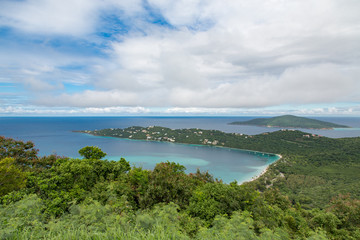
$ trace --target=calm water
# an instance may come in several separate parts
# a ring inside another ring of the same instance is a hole
[[[275,128],[270,128],[228,125],[227,123],[234,121],[251,119],[253,117],[13,117],[1,117],[0,122],[0,135],[26,141],[33,141],[39,150],[41,155],[56,153],[63,156],[78,157],[78,150],[85,146],[98,146],[108,154],[107,159],[117,160],[122,157],[134,164],[151,170],[156,163],[167,160],[177,162],[186,166],[188,172],[194,172],[198,168],[203,171],[209,170],[214,176],[223,179],[226,183],[235,180],[241,182],[248,180],[257,175],[268,165],[277,159],[273,157],[265,157],[238,150],[214,147],[198,146],[168,143],[139,141],[102,137],[96,137],[85,134],[71,132],[74,130],[90,130],[106,128],[123,128],[131,126],[141,126],[145,127],[153,125],[175,128],[192,128],[215,129],[227,132],[233,132],[249,134],[256,134],[279,130]],[[360,136],[360,118],[319,118],[317,119],[348,125],[355,128],[348,130],[342,129],[336,130],[302,130],[330,137],[351,137]]]

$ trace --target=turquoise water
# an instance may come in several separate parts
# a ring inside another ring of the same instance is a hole
[[[138,165],[149,164],[147,163],[154,164],[155,164],[159,162],[165,162],[167,161],[174,162],[178,163],[182,165],[192,166],[196,166],[201,167],[209,165],[209,162],[203,159],[190,157],[185,157],[180,155],[178,156],[172,155],[152,154],[152,156],[130,155],[124,156],[127,160]],[[114,160],[119,159],[120,155],[115,157],[114,156],[107,159],[109,159]]]
[[[194,172],[198,169],[202,171],[209,171],[216,178],[221,179],[225,182],[229,183],[235,180],[241,182],[248,181],[253,177],[258,175],[270,164],[279,158],[273,155],[264,155],[260,153],[227,148],[207,146],[181,144],[162,142],[143,141],[101,137],[94,137],[100,139],[111,139],[112,143],[109,142],[102,148],[111,154],[107,158],[111,160],[117,160],[123,157],[132,164],[136,166],[140,166],[146,169],[153,169],[157,163],[169,161],[178,163],[185,166],[187,173]],[[113,151],[116,151],[124,147],[123,155],[113,155]]]
[[[360,131],[360,128],[334,128],[335,131]]]
[[[108,154],[107,159],[119,160],[122,156],[132,164],[151,170],[158,162],[173,161],[182,164],[187,168],[186,172],[195,172],[198,167],[202,171],[208,171],[216,177],[227,182],[235,180],[242,182],[248,180],[262,172],[268,165],[277,160],[277,156],[263,156],[262,154],[225,148],[157,142],[138,141],[105,137],[97,137],[85,134],[72,132],[72,130],[90,130],[106,128],[125,128],[131,126],[141,126],[145,127],[155,125],[173,128],[192,128],[215,129],[227,132],[254,134],[279,130],[274,128],[228,125],[229,122],[252,119],[254,117],[0,117],[0,135],[26,141],[33,141],[39,150],[40,156],[55,153],[62,156],[79,157],[78,150],[86,146],[98,146]],[[322,118],[319,120],[325,120],[354,127],[353,129],[321,130],[302,130],[309,132],[331,137],[347,137],[360,136],[360,118]]]

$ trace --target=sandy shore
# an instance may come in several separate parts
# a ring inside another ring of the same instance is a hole
[[[252,177],[252,179],[246,182],[250,182],[253,181],[257,179],[266,173],[271,165],[275,163],[281,159],[283,157],[279,154],[275,154],[280,158],[273,163],[267,166],[259,175]]]

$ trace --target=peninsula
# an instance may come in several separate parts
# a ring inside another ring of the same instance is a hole
[[[139,126],[134,126],[123,129],[119,128],[112,128],[97,130],[90,130],[76,131],[79,132],[89,134],[96,136],[112,137],[139,140],[156,141],[177,143],[227,147],[274,154],[303,153],[305,150],[314,151],[314,149],[327,149],[329,141],[335,143],[336,140],[320,136],[315,134],[311,134],[295,130],[285,130],[255,135],[248,135],[240,133],[227,133],[217,130],[207,130],[195,128],[185,129],[174,129],[158,126],[141,127]]]
[[[98,130],[90,130],[76,131],[97,136],[102,136],[128,139],[177,143],[194,144],[242,149],[269,154],[282,155],[281,159],[269,166],[268,171],[251,183],[258,189],[262,191],[270,187],[276,187],[293,201],[298,202],[304,207],[310,209],[315,207],[321,208],[327,204],[330,199],[341,193],[349,193],[356,198],[360,198],[360,184],[359,180],[360,162],[360,138],[351,138],[333,139],[293,129],[288,129],[255,135],[249,135],[238,133],[227,133],[216,130],[205,130],[196,128],[188,129],[174,129],[158,126],[142,127],[135,126],[126,128],[113,128]]]
[[[276,117],[268,118],[258,118],[247,121],[239,121],[228,123],[234,125],[247,125],[271,127],[296,128],[317,129],[324,129],[345,128],[349,128],[349,126],[341,125],[329,122],[322,121],[303,117],[299,117],[291,115],[285,115]]]

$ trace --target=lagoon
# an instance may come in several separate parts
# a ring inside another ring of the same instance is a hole
[[[86,146],[98,146],[108,154],[107,159],[117,160],[123,157],[132,164],[151,170],[158,162],[167,161],[177,162],[185,166],[188,172],[195,172],[198,167],[202,171],[208,171],[216,177],[228,183],[234,180],[241,182],[249,180],[264,170],[268,165],[277,160],[276,156],[270,157],[254,154],[250,152],[233,149],[205,146],[177,144],[162,142],[152,142],[93,136],[86,134],[71,132],[75,130],[90,130],[108,128],[124,128],[135,125],[142,126],[159,125],[174,128],[189,128],[196,127],[206,129],[216,129],[228,132],[238,132],[248,134],[256,134],[274,129],[246,126],[239,127],[226,124],[240,118],[230,117],[2,117],[0,121],[0,135],[26,141],[33,141],[39,150],[40,156],[55,153],[62,156],[79,157],[78,150]],[[357,134],[357,131],[339,131],[331,131],[331,134]],[[250,118],[245,116],[244,120]]]

